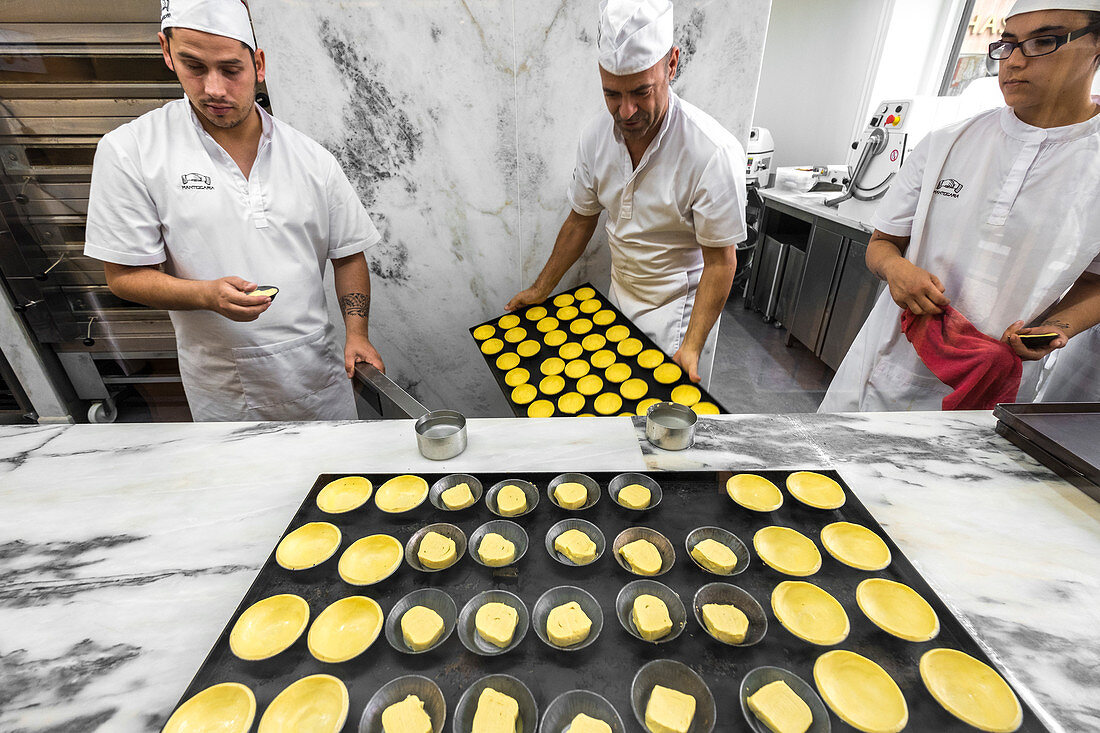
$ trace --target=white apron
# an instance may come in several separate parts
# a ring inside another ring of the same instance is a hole
[[[1005,106],[932,133],[921,145],[928,147],[906,259],[941,278],[953,306],[983,332],[997,339],[1014,320],[1030,322],[1055,303],[1100,254],[1100,166],[1095,165],[1100,147],[1100,115],[1077,125],[1045,130],[1025,125]],[[888,290],[884,290],[839,368],[818,411],[823,412],[937,410],[951,390],[924,365],[900,330],[900,308],[892,301]],[[1042,362],[1025,362],[1018,401],[1034,400]],[[1007,147],[1015,153],[1006,160],[994,153]]]
[[[615,305],[665,352],[671,356],[679,349],[688,328],[702,269],[670,272],[661,277],[634,278],[613,265],[611,275],[611,298]],[[720,315],[708,335],[699,358],[698,368],[701,388],[709,389],[720,320]],[[629,257],[635,254],[627,243],[609,237],[613,257]]]

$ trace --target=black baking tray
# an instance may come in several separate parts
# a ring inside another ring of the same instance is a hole
[[[269,703],[284,687],[309,674],[326,673],[341,678],[349,688],[350,708],[344,731],[355,731],[370,696],[391,679],[414,672],[434,679],[447,699],[447,732],[462,692],[477,679],[487,674],[508,673],[522,680],[532,690],[541,714],[556,696],[571,689],[590,689],[609,699],[630,731],[639,729],[629,704],[632,675],[646,662],[660,658],[678,659],[695,669],[709,685],[717,705],[716,731],[746,730],[738,698],[742,677],[753,668],[770,664],[792,670],[813,686],[812,662],[829,649],[848,649],[868,657],[883,667],[901,687],[909,708],[909,731],[973,731],[934,701],[920,680],[918,664],[921,654],[939,646],[959,649],[993,666],[992,662],[848,487],[845,506],[828,512],[803,506],[786,492],[783,507],[762,515],[742,508],[729,499],[723,487],[731,472],[648,472],[663,488],[663,499],[656,508],[640,514],[618,507],[606,490],[615,473],[588,473],[601,485],[602,495],[596,506],[584,511],[565,511],[551,503],[545,490],[554,473],[476,474],[486,489],[501,480],[519,478],[533,482],[542,493],[536,510],[515,520],[528,532],[531,547],[513,570],[480,567],[467,553],[454,567],[430,575],[417,572],[406,563],[388,580],[366,588],[345,584],[336,572],[339,555],[355,540],[381,531],[405,543],[417,529],[442,520],[458,525],[468,536],[483,523],[495,518],[482,501],[458,513],[438,510],[429,501],[406,515],[383,514],[370,502],[347,515],[326,515],[316,507],[316,495],[325,484],[346,474],[320,475],[285,532],[312,521],[332,521],[344,534],[339,552],[315,569],[289,572],[275,564],[274,549],[179,702],[212,685],[233,680],[251,687],[257,699],[257,723]],[[401,654],[390,647],[383,632],[367,651],[349,663],[325,664],[308,654],[305,631],[295,645],[269,660],[246,663],[231,654],[227,638],[239,614],[258,600],[280,593],[297,593],[309,603],[312,621],[329,603],[351,594],[373,597],[386,613],[407,593],[424,586],[440,587],[451,595],[459,610],[477,593],[494,587],[519,595],[530,611],[541,593],[557,585],[579,585],[596,597],[604,611],[604,629],[594,644],[575,653],[549,649],[531,629],[517,649],[496,657],[480,657],[464,649],[455,632],[439,648],[419,655]],[[822,569],[807,579],[828,591],[844,606],[852,625],[848,639],[833,647],[819,647],[798,639],[779,624],[771,610],[770,593],[780,581],[794,579],[766,567],[751,547],[754,532],[773,523],[793,527],[814,540],[822,554]],[[615,597],[623,586],[637,578],[618,566],[610,548],[618,532],[636,524],[657,529],[671,541],[677,553],[673,569],[655,579],[677,591],[688,611],[687,627],[677,639],[657,646],[635,639],[620,626],[615,613]],[[882,577],[908,584],[932,605],[940,619],[941,631],[931,642],[915,643],[897,639],[872,624],[855,605],[855,586],[869,577]],[[698,588],[713,581],[729,582],[746,590],[762,605],[768,618],[767,636],[754,647],[730,647],[713,640],[695,621],[691,602]],[[885,571],[861,572],[835,561],[820,545],[819,528],[841,519],[866,526],[885,540],[894,558]],[[748,546],[751,558],[747,571],[724,579],[697,568],[683,545],[687,534],[696,527],[716,525],[731,531]],[[554,523],[573,515],[596,523],[605,535],[608,550],[590,567],[566,567],[554,561],[544,549],[544,535]],[[1047,731],[1022,697],[1024,716],[1021,731]],[[759,471],[782,488],[790,471]],[[852,730],[830,711],[834,731]],[[365,475],[377,486],[394,475]],[[420,474],[431,484],[447,474]],[[836,471],[819,471],[843,484]]]
[[[533,357],[520,357],[519,367],[526,368],[531,374],[530,382],[536,386],[543,376],[538,368],[544,359],[558,355],[558,347],[549,347],[540,339],[544,334],[535,330],[534,323],[526,318],[526,313],[536,307],[545,307],[551,316],[558,310],[551,302],[560,294],[573,294],[582,288],[592,288],[603,304],[602,308],[614,311],[616,319],[606,326],[594,325],[590,333],[605,335],[608,328],[617,325],[625,325],[630,329],[630,336],[639,339],[643,345],[643,351],[654,348],[664,354],[666,361],[672,362],[672,358],[660,348],[613,304],[609,298],[590,283],[584,283],[573,288],[556,293],[542,303],[517,310],[513,313],[521,318],[521,326],[527,329],[529,337],[538,337],[543,349]],[[653,372],[638,365],[635,357],[623,357],[615,349],[616,344],[609,343],[604,347],[616,352],[617,361],[630,364],[632,371],[631,377],[643,378],[650,389],[643,399],[655,398],[665,401],[670,400],[672,389],[679,385],[694,385],[702,394],[700,401],[713,403],[723,415],[729,412],[713,395],[690,381],[685,373],[675,382],[666,385],[653,380]],[[505,342],[503,351],[490,355],[481,353],[516,417],[526,417],[528,405],[516,403],[510,398],[513,388],[504,383],[506,371],[498,368],[495,363],[500,354],[515,350],[516,345]],[[561,374],[566,384],[562,392],[551,398],[540,393],[535,399],[549,399],[555,403],[555,416],[562,415],[556,408],[557,399],[564,393],[576,390],[577,380]],[[496,338],[504,333],[497,324],[504,314],[471,327],[469,331],[472,339],[474,330],[483,325],[491,325],[497,328]],[[639,400],[629,400],[623,397],[623,405],[619,413],[636,414]],[[578,336],[568,331],[568,327],[564,321],[562,329],[567,332],[570,341],[580,342],[586,334]],[[579,412],[593,412],[592,403],[597,394],[586,398],[585,406]],[[604,392],[613,391],[617,393],[619,385],[605,381]],[[602,377],[602,371],[594,368],[589,372]],[[480,350],[482,342],[474,339]],[[591,316],[591,314],[581,314],[578,318]],[[587,358],[588,351],[580,358]]]
[[[1082,478],[1091,483],[1091,487],[1081,487],[1094,499],[1100,502],[1100,403],[1019,403],[1015,404],[998,404],[993,411],[998,421],[996,431],[1059,475]]]

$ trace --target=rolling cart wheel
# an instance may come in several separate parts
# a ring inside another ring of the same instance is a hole
[[[89,422],[94,424],[113,423],[117,417],[117,410],[113,400],[109,399],[93,402],[89,407],[87,415]]]

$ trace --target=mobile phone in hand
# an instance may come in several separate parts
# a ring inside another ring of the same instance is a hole
[[[1020,334],[1019,337],[1024,346],[1030,349],[1038,350],[1049,345],[1060,334],[1054,333],[1044,333],[1042,334]]]

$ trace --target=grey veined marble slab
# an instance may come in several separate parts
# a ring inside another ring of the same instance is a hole
[[[472,420],[468,452],[440,465],[418,457],[409,422],[73,426],[0,428],[0,731],[139,731],[159,729],[319,472],[607,470],[815,468],[834,467],[944,599],[1056,730],[1100,731],[1100,506],[994,434],[992,417],[986,413],[732,416],[703,420],[696,448],[675,455],[651,450],[629,418]]]

